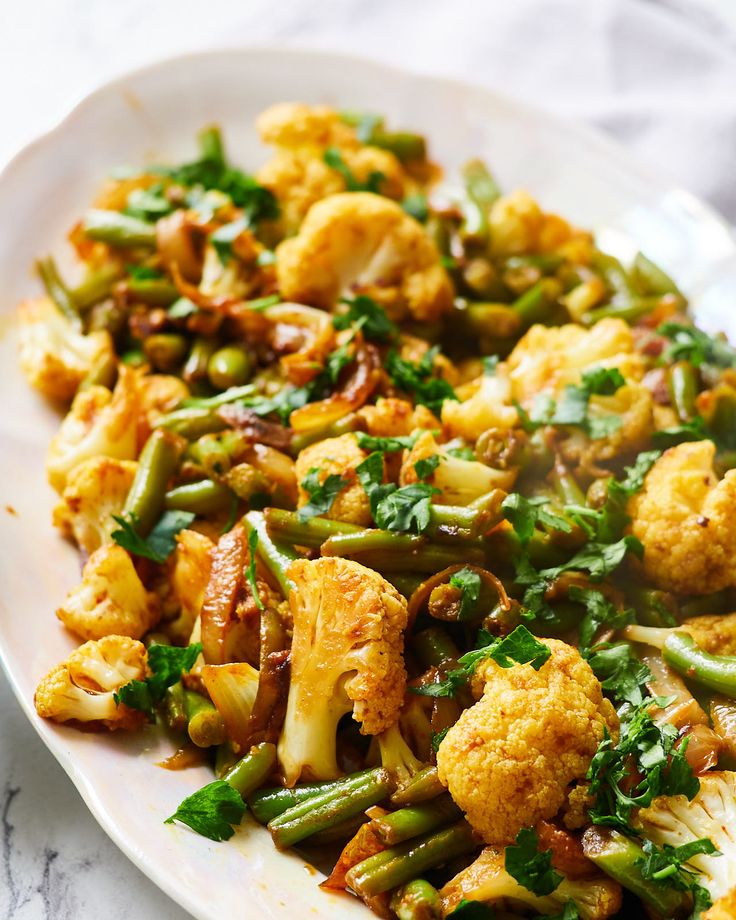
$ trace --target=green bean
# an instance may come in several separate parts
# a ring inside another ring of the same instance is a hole
[[[327,539],[321,546],[321,554],[326,557],[331,555],[352,558],[380,571],[403,571],[410,569],[419,572],[433,573],[454,564],[463,563],[482,564],[485,560],[485,554],[482,547],[469,541],[455,545],[447,545],[428,542],[424,537],[386,531],[368,529],[352,533],[338,534]]]
[[[366,774],[359,775],[344,783],[341,788],[326,791],[294,806],[269,822],[268,827],[275,844],[279,849],[285,849],[318,832],[330,828],[376,804],[390,795],[395,786],[388,771],[377,768]]]
[[[568,505],[586,505],[586,497],[574,476],[568,469],[560,464],[557,464],[551,473],[549,479],[562,503]]]
[[[183,408],[168,413],[162,416],[154,422],[153,428],[166,430],[182,436],[191,440],[197,439],[206,434],[214,433],[224,430],[227,426],[223,420],[218,417],[215,410],[207,408]]]
[[[733,590],[726,588],[713,593],[684,599],[680,603],[680,615],[682,619],[705,615],[724,614],[734,609],[734,603]]]
[[[708,428],[723,446],[732,450],[736,448],[736,390],[727,385],[719,385],[714,391],[714,403],[708,418]]]
[[[179,297],[179,292],[174,284],[164,278],[147,278],[143,279],[129,278],[125,285],[129,294],[133,295],[135,300],[150,306],[167,307],[174,303]]]
[[[677,622],[676,618],[678,611],[676,599],[673,595],[667,592],[632,584],[626,586],[627,597],[634,607],[636,614],[636,621],[644,626],[659,627],[675,626]]]
[[[736,700],[736,656],[710,654],[698,646],[690,635],[673,631],[665,641],[662,653],[664,661],[680,674],[698,684]]]
[[[511,308],[519,318],[523,331],[536,323],[544,322],[550,314],[552,303],[548,295],[549,283],[547,279],[542,279],[526,291],[511,304]]]
[[[460,651],[442,627],[434,626],[416,633],[410,640],[412,650],[423,667],[427,668],[440,665],[449,660],[457,659],[460,655]]]
[[[267,824],[274,819],[288,810],[327,791],[338,789],[343,789],[346,783],[350,785],[359,776],[365,776],[373,771],[365,770],[360,773],[353,774],[348,777],[318,783],[302,784],[290,788],[278,787],[257,790],[248,797],[248,804],[255,819],[262,824]]]
[[[83,231],[88,238],[121,248],[142,247],[154,247],[156,243],[156,228],[154,224],[113,210],[92,209],[85,214],[82,224]]]
[[[229,507],[233,500],[233,493],[227,488],[219,483],[209,479],[205,479],[179,486],[165,493],[165,508],[192,512],[198,515],[204,515],[215,514]]]
[[[483,162],[476,159],[469,162],[461,169],[465,188],[465,198],[462,203],[462,207],[464,214],[464,222],[461,233],[467,241],[481,242],[487,241],[489,232],[488,221],[488,213],[492,205],[500,196],[500,190],[494,179]]]
[[[186,700],[184,687],[180,681],[167,688],[165,695],[165,721],[169,728],[173,730],[182,731],[187,728],[188,720],[186,708]]]
[[[593,267],[603,278],[614,295],[620,296],[627,302],[635,298],[637,293],[628,274],[620,261],[612,255],[596,250],[593,257]]]
[[[583,325],[590,326],[605,318],[616,318],[621,319],[630,324],[649,314],[662,303],[662,299],[658,297],[633,297],[627,300],[620,300],[594,309],[586,313],[582,318]]]
[[[121,277],[122,271],[118,265],[110,264],[99,269],[89,272],[83,281],[69,292],[73,301],[80,310],[84,311],[97,304],[110,296],[114,283]]]
[[[191,397],[183,400],[179,407],[183,408],[190,408],[211,409],[218,408],[229,403],[255,395],[257,391],[256,387],[252,383],[240,386],[234,386],[226,389],[222,392],[210,397]]]
[[[417,773],[397,790],[391,797],[391,804],[401,807],[422,803],[434,799],[445,792],[445,788],[439,780],[436,766],[427,766]]]
[[[176,370],[185,358],[188,348],[188,343],[184,336],[174,333],[157,333],[149,336],[143,341],[143,349],[144,353],[154,367],[158,370],[169,372]]]
[[[55,261],[50,256],[36,261],[36,269],[48,296],[66,319],[77,329],[81,329],[81,321],[78,307],[74,300],[71,292],[60,277]]]
[[[449,827],[412,840],[369,857],[350,869],[346,877],[349,886],[363,898],[372,897],[407,883],[428,870],[479,848],[469,825],[463,820]]]
[[[404,131],[396,132],[387,132],[377,127],[370,135],[367,143],[372,146],[379,147],[390,151],[403,163],[414,161],[420,161],[426,159],[426,143],[423,136],[413,133]]]
[[[373,826],[383,843],[392,846],[414,837],[419,836],[455,821],[462,817],[462,813],[449,794],[446,793],[427,803],[406,807],[373,819]]]
[[[314,548],[318,548],[332,536],[364,532],[360,526],[343,522],[320,517],[314,517],[306,521],[300,521],[295,512],[274,508],[267,508],[263,513],[268,530],[273,533],[281,540],[287,543]]]
[[[114,355],[106,352],[97,357],[89,369],[81,383],[79,389],[84,390],[92,386],[102,386],[112,390],[117,376],[117,363]]]
[[[522,318],[510,305],[491,303],[469,303],[464,309],[456,311],[453,315],[461,324],[465,333],[469,335],[490,337],[492,339],[506,339],[517,335],[522,330]]]
[[[187,383],[191,384],[203,380],[207,377],[207,369],[210,358],[217,348],[217,342],[213,339],[200,336],[195,339],[182,371],[182,376]]]
[[[640,845],[616,831],[598,827],[591,827],[585,833],[582,840],[585,856],[589,859],[600,869],[634,894],[659,916],[666,917],[676,917],[688,905],[688,899],[686,893],[644,878],[641,871],[641,866],[645,861],[645,855]]]
[[[180,457],[180,446],[178,440],[168,432],[160,430],[154,430],[148,439],[139,457],[136,473],[124,506],[124,515],[135,515],[137,529],[142,536],[147,536],[163,510],[166,485],[177,469]]]
[[[406,572],[388,572],[385,579],[390,582],[404,597],[409,598],[420,585],[423,581],[423,577],[414,573]]]
[[[438,920],[442,915],[441,902],[438,891],[427,881],[423,879],[414,879],[395,891],[392,895],[390,905],[391,909],[399,920]]]
[[[695,369],[689,361],[678,361],[669,368],[668,375],[668,386],[671,403],[681,421],[686,422],[692,419],[696,414],[695,401],[698,391],[698,383]]]
[[[292,561],[300,556],[292,546],[272,538],[269,532],[264,514],[256,511],[248,511],[243,520],[248,536],[254,530],[258,535],[258,553],[269,571],[273,576],[278,584],[284,597],[288,597],[293,584],[288,576],[288,570]]]
[[[631,274],[634,284],[646,295],[661,296],[671,294],[682,298],[682,294],[673,280],[664,270],[645,256],[642,252],[638,252],[632,265]]]
[[[256,790],[270,774],[276,762],[276,748],[274,744],[264,742],[256,745],[230,768],[221,778],[239,792],[244,799]]]
[[[222,390],[243,385],[252,377],[253,367],[253,361],[249,352],[240,346],[230,345],[219,349],[213,353],[208,362],[207,371],[210,382],[216,388]]]
[[[357,815],[346,819],[331,827],[310,836],[307,842],[310,847],[325,847],[337,843],[343,843],[352,838],[362,825],[364,825],[368,820],[364,812]]]
[[[355,413],[349,413],[327,426],[305,432],[296,433],[292,439],[291,448],[292,453],[296,455],[311,444],[324,439],[335,437],[361,429],[364,421]]]
[[[210,160],[219,164],[225,164],[225,159],[224,146],[220,129],[215,124],[204,128],[199,132],[197,137],[200,153],[200,158],[204,160]]]
[[[227,737],[224,722],[221,716],[209,699],[193,691],[185,690],[185,701],[188,723],[188,734],[193,743],[199,747],[212,747],[224,743]]]

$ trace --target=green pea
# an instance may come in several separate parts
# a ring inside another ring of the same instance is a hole
[[[186,338],[180,334],[172,333],[159,333],[148,336],[143,344],[143,349],[146,356],[156,369],[164,371],[173,371],[180,365],[187,355],[188,345]]]
[[[208,376],[212,385],[217,389],[222,390],[235,386],[242,386],[250,379],[253,369],[253,362],[249,353],[243,348],[236,346],[226,346],[213,353],[208,362]]]

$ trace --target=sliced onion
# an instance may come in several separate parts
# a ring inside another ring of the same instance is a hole
[[[206,665],[202,670],[202,678],[210,698],[224,721],[228,737],[237,752],[245,750],[249,744],[249,721],[258,690],[259,675],[257,670],[245,662],[235,662],[221,665]]]
[[[685,758],[696,775],[701,775],[714,767],[717,763],[719,755],[723,747],[722,739],[707,725],[698,724],[685,729],[681,734],[683,739],[687,738],[688,742],[685,752]]]
[[[158,220],[156,224],[156,235],[157,249],[164,262],[172,271],[174,266],[188,282],[197,282],[201,276],[203,261],[202,255],[195,239],[195,234],[197,230],[184,210],[176,210],[171,214]]]
[[[651,714],[655,722],[660,723],[667,722],[679,728],[696,725],[707,725],[709,721],[706,713],[692,695],[681,677],[664,662],[660,654],[649,653],[642,656],[642,661],[649,669],[652,676],[647,682],[647,686],[653,696],[671,698],[672,702],[665,709],[653,708]]]

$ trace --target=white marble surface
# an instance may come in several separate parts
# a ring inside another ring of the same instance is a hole
[[[0,164],[36,134],[53,124],[75,101],[100,82],[131,67],[181,51],[228,44],[273,41],[349,50],[469,79],[540,102],[563,113],[596,122],[736,220],[736,190],[731,181],[736,121],[736,9],[731,0],[488,0],[222,0],[25,0],[24,4],[4,0],[0,4]],[[93,821],[67,777],[47,753],[24,718],[0,672],[0,919],[5,920],[178,920],[187,916],[122,856]]]

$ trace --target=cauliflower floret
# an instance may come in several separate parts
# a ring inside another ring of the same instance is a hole
[[[90,723],[113,730],[120,728],[131,729],[141,726],[145,720],[145,715],[122,704],[116,705],[112,694],[131,680],[143,680],[146,674],[146,652],[143,644],[128,637],[111,635],[98,640],[85,642],[63,662],[52,669],[40,682],[35,692],[34,701],[36,710],[41,717],[60,722],[68,721]]]
[[[315,560],[297,560],[290,566],[289,575],[294,584],[289,598],[293,619],[293,637],[291,653],[291,678],[285,722],[278,747],[278,755],[287,785],[293,785],[300,777],[319,780],[334,778],[340,774],[336,756],[336,729],[341,717],[350,711],[364,734],[377,735],[396,723],[404,699],[406,675],[403,659],[403,633],[407,624],[407,601],[380,575],[356,562],[336,557],[323,557]]]
[[[488,846],[473,863],[449,881],[440,891],[442,902],[443,916],[448,916],[463,901],[478,901],[488,905],[512,908],[517,905],[532,908],[536,914],[554,914],[560,916],[565,904],[570,900],[574,901],[582,920],[605,920],[621,908],[621,888],[618,883],[603,874],[577,879],[564,875],[558,887],[549,895],[537,896],[519,883],[506,871],[504,850]]]
[[[20,306],[20,365],[30,384],[52,399],[69,400],[74,396],[81,382],[92,367],[108,358],[112,360],[115,356],[109,332],[99,331],[85,335],[74,328],[48,297],[24,301]]]
[[[736,656],[736,612],[724,616],[714,615],[704,615],[687,619],[678,627],[678,631],[687,632],[694,640],[698,646],[710,654],[732,656]]]
[[[404,197],[407,180],[400,162],[391,152],[374,147],[361,145],[353,128],[342,122],[337,112],[325,106],[312,107],[302,104],[284,103],[273,106],[258,117],[257,126],[263,142],[276,145],[276,154],[257,173],[257,180],[275,194],[281,207],[281,225],[287,234],[295,233],[312,205],[323,198],[346,190],[346,177],[325,162],[324,155],[328,147],[337,150],[346,166],[358,182],[365,184],[372,174],[380,173],[383,178],[380,187],[381,194],[400,200]]]
[[[110,542],[112,531],[119,526],[113,519],[113,515],[120,515],[136,473],[137,463],[133,461],[119,460],[104,456],[97,456],[84,461],[74,468],[69,476],[60,502],[54,510],[52,522],[71,538],[89,555],[103,545]]]
[[[145,635],[158,621],[160,614],[158,597],[146,591],[127,552],[115,543],[102,546],[91,555],[83,569],[82,582],[68,594],[66,600],[56,613],[65,626],[84,639],[99,639],[112,634],[138,639]]]
[[[632,519],[632,532],[644,545],[643,565],[647,576],[657,587],[679,593],[696,595],[710,593],[736,584],[736,523],[733,518],[733,506],[736,499],[736,471],[728,471],[720,482],[713,469],[715,446],[711,440],[683,443],[667,450],[648,473],[643,489],[629,500],[627,512]]]
[[[575,324],[552,327],[533,325],[517,344],[506,362],[510,374],[513,398],[525,405],[540,392],[560,393],[566,384],[578,384],[583,372],[594,367],[617,368],[628,382],[640,382],[644,371],[644,359],[637,353],[631,328],[622,319],[606,318],[587,329]]]
[[[505,365],[499,365],[496,374],[492,376],[485,375],[479,378],[475,385],[469,387],[471,395],[460,402],[453,400],[445,400],[442,407],[442,421],[450,437],[462,437],[474,442],[485,431],[492,428],[505,430],[514,427],[518,422],[518,413],[511,403],[512,397],[511,383],[505,369]]]
[[[537,203],[526,190],[519,189],[497,199],[489,211],[489,223],[492,250],[495,255],[504,256],[533,252],[565,251],[569,249],[574,259],[587,262],[591,245],[590,235],[573,227],[559,215],[543,212]]]
[[[721,855],[698,854],[684,865],[699,875],[698,882],[708,890],[713,900],[723,898],[736,887],[736,772],[706,772],[700,778],[700,790],[690,802],[685,795],[657,797],[650,807],[639,811],[638,822],[645,836],[661,847],[665,844],[677,847],[701,838],[710,839]]]
[[[610,701],[604,698],[598,681],[577,650],[558,640],[544,639],[553,654],[537,672],[528,664],[503,669],[490,658],[477,668],[473,685],[483,692],[481,700],[464,712],[442,741],[437,756],[438,775],[477,832],[489,843],[509,843],[521,828],[554,816],[565,802],[569,784],[584,777],[606,729],[614,735],[619,722]]]
[[[60,493],[65,487],[69,474],[77,465],[91,457],[102,455],[123,460],[135,459],[137,450],[137,422],[140,403],[137,389],[135,372],[121,365],[117,386],[112,393],[104,387],[93,386],[77,394],[68,413],[50,444],[47,456],[46,468],[50,484]]]
[[[365,293],[383,305],[393,319],[400,320],[409,315],[420,321],[434,322],[452,307],[453,293],[449,277],[441,264],[436,246],[420,225],[403,211],[400,205],[383,197],[369,193],[346,193],[332,196],[314,205],[306,216],[297,236],[281,243],[277,249],[277,273],[280,290],[283,298],[330,309],[345,294]]]
[[[324,517],[369,527],[372,522],[369,499],[358,479],[354,469],[367,457],[367,453],[360,448],[354,434],[347,434],[317,442],[307,447],[298,455],[295,465],[296,478],[299,483],[299,507],[305,505],[310,498],[301,485],[310,470],[317,468],[321,483],[331,474],[337,474],[348,480],[348,484],[336,496],[330,510]]]
[[[190,396],[189,388],[183,380],[172,375],[160,374],[141,375],[137,382],[141,412],[150,427],[163,415],[175,409],[182,401]]]
[[[167,626],[167,632],[176,643],[186,644],[191,634],[195,622],[200,615],[205,592],[211,571],[213,542],[203,534],[190,530],[182,530],[176,537],[177,544],[170,571],[170,583],[173,595],[180,608],[179,616]]]
[[[716,901],[711,908],[702,915],[702,920],[734,920],[736,917],[736,888],[726,895]]]
[[[380,437],[392,437],[407,436],[417,429],[428,428],[439,428],[439,422],[429,409],[422,405],[413,406],[409,401],[393,397],[378,399],[375,405],[367,405],[361,408],[356,414],[365,420],[368,433],[373,436]]]
[[[653,403],[651,392],[641,384],[624,384],[612,395],[592,395],[588,403],[588,417],[592,420],[617,417],[621,424],[603,437],[592,438],[579,429],[572,429],[570,435],[560,445],[561,454],[567,462],[588,463],[609,460],[622,454],[633,455],[648,447],[654,428]]]
[[[420,481],[414,465],[419,461],[436,455],[440,457],[440,461],[434,471],[424,480],[440,491],[432,499],[434,503],[466,506],[481,496],[495,489],[508,491],[512,488],[518,469],[498,470],[478,461],[465,460],[448,454],[436,441],[432,432],[428,431],[419,436],[412,449],[405,454],[400,473],[400,485],[408,485]]]

